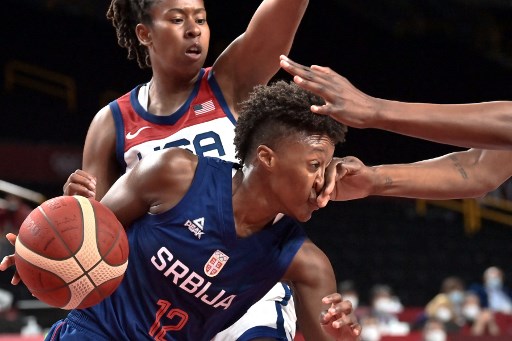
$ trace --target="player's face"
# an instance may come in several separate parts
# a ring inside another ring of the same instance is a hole
[[[148,27],[151,43],[149,49],[153,68],[159,66],[164,69],[181,71],[192,70],[198,72],[199,68],[203,66],[208,50],[210,35],[210,31],[206,19],[206,12],[203,0],[163,0],[156,3],[151,10],[152,20],[152,25]]]
[[[316,201],[317,196],[320,192],[324,185],[324,176],[325,170],[332,159],[334,152],[334,147],[333,143],[327,136],[319,135],[312,135],[308,136],[299,136],[286,138],[283,142],[283,146],[279,147],[276,152],[276,166],[271,182],[272,190],[276,193],[281,206],[284,213],[300,221],[306,221],[310,219],[313,212],[319,208]]]

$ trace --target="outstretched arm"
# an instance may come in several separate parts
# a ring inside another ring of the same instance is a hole
[[[466,151],[452,153],[436,158],[409,164],[397,164],[368,167],[355,157],[348,157],[332,161],[326,174],[326,185],[323,193],[318,198],[324,207],[329,199],[338,201],[356,199],[372,195],[430,199],[444,199],[480,197],[497,188],[512,175],[512,151],[471,149]]]
[[[307,340],[324,340],[353,341],[358,340],[361,330],[360,325],[356,322],[352,312],[352,308],[350,304],[346,302],[338,317],[338,323],[332,326],[333,316],[326,312],[330,307],[329,303],[322,301],[323,297],[334,291],[336,287],[335,275],[331,264],[325,254],[315,245],[311,241],[307,240],[300,249],[286,273],[284,279],[286,281],[290,281],[293,287],[298,321],[302,332]]]
[[[408,103],[381,99],[367,95],[355,87],[344,77],[338,74],[329,68],[314,65],[310,67],[303,66],[281,55],[281,66],[294,77],[294,81],[300,86],[324,98],[326,105],[312,107],[312,111],[319,114],[328,115],[345,124],[357,128],[375,128],[432,141],[464,147],[491,149],[510,149],[512,145],[512,101],[503,101],[461,104]]]
[[[263,0],[254,14],[245,32],[233,41],[214,63],[213,69],[217,80],[226,98],[232,109],[240,102],[246,98],[255,85],[267,84],[280,68],[279,61],[279,55],[289,53],[300,22],[306,9],[309,0]]]

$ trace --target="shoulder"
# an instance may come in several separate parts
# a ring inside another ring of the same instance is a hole
[[[163,176],[167,175],[176,176],[180,174],[187,174],[195,171],[198,161],[197,156],[185,149],[176,147],[167,149],[159,153],[151,153],[138,162],[133,171],[142,172],[145,174],[153,174],[162,173]]]
[[[306,239],[300,248],[299,251],[294,258],[290,267],[286,275],[287,280],[309,283],[311,285],[316,282],[324,280],[333,276],[333,271],[331,263],[323,251],[316,246],[311,240]]]
[[[92,121],[91,126],[92,126],[96,125],[101,126],[106,124],[113,125],[114,123],[112,115],[112,112],[109,106],[110,105],[106,105],[97,112],[94,117]]]
[[[144,158],[127,174],[126,185],[143,198],[144,202],[149,203],[150,211],[155,214],[163,212],[175,206],[190,188],[194,178],[198,160],[197,156],[186,150],[179,148],[170,148],[166,150],[158,153],[152,153]]]

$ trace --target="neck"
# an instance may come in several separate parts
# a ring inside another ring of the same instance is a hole
[[[242,170],[238,170],[233,179],[233,208],[236,231],[238,237],[242,238],[247,237],[264,229],[271,225],[278,213],[269,196],[269,190],[261,178],[253,168],[244,166]]]
[[[149,93],[149,100],[148,111],[156,115],[164,116],[166,115],[170,115],[179,109],[183,105],[190,95],[193,90],[199,74],[192,78],[163,77],[155,74],[150,82]]]

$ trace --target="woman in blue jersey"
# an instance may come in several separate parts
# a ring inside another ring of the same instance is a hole
[[[211,340],[216,334],[235,321],[279,280],[289,283],[294,289],[298,322],[307,340],[324,340],[351,341],[359,339],[360,326],[354,321],[349,301],[337,306],[335,323],[331,313],[322,314],[329,305],[322,304],[322,298],[337,288],[334,273],[326,255],[307,238],[299,222],[307,221],[318,208],[317,196],[324,189],[326,168],[337,161],[333,158],[335,145],[344,140],[346,128],[328,117],[311,114],[310,105],[320,103],[320,99],[294,85],[282,81],[269,86],[259,86],[243,105],[235,134],[235,146],[241,165],[216,158],[197,156],[181,148],[170,148],[161,153],[154,153],[144,158],[129,172],[118,179],[102,200],[126,227],[130,246],[130,265],[120,286],[110,297],[90,308],[70,311],[67,318],[55,323],[46,340]]]
[[[100,200],[120,174],[132,169],[139,160],[154,152],[177,146],[192,150],[196,155],[220,157],[235,162],[233,140],[239,102],[247,98],[249,92],[255,85],[267,83],[279,69],[279,55],[288,52],[309,0],[262,0],[246,30],[227,47],[210,67],[203,66],[209,49],[210,34],[204,0],[113,0],[107,14],[116,31],[119,45],[127,50],[128,58],[136,60],[140,68],[151,68],[152,76],[146,83],[135,86],[133,90],[101,109],[94,118],[89,128],[84,146],[82,170],[71,175],[64,188],[65,194],[79,194]],[[256,308],[266,313],[246,316],[234,329],[220,334],[215,341],[228,341],[234,338],[242,340],[255,340],[259,337],[285,341],[294,337],[296,318],[288,287],[278,283]],[[211,2],[211,6],[228,6],[221,2]]]

